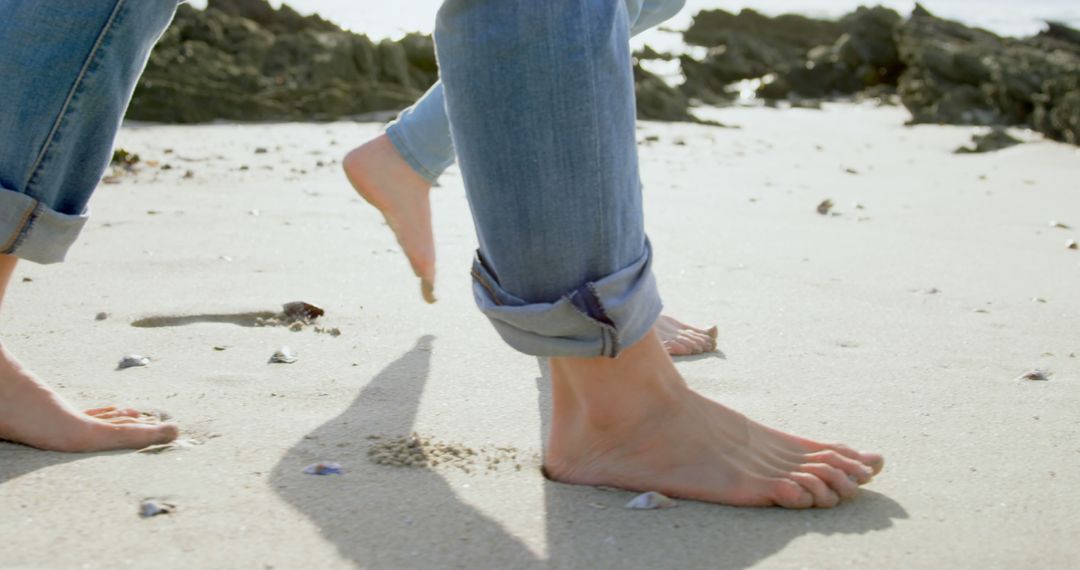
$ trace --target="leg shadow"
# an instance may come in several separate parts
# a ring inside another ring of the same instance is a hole
[[[681,500],[679,508],[663,511],[631,511],[622,507],[634,493],[560,484],[545,480],[545,500],[547,516],[548,567],[555,568],[682,568],[739,569],[747,568],[780,551],[796,538],[808,534],[861,534],[891,528],[893,519],[905,519],[909,516],[898,503],[878,493],[863,490],[857,499],[830,510],[789,511],[777,508],[752,509],[727,507]],[[543,433],[550,433],[551,378],[546,359],[537,359],[541,376],[537,378]]]
[[[361,392],[349,408],[299,441],[274,469],[270,480],[278,494],[312,521],[326,539],[336,546],[341,556],[364,568],[490,568],[536,564],[536,559],[528,549],[493,521],[457,499],[454,489],[437,472],[420,468],[399,468],[377,465],[367,459],[368,436],[406,436],[413,431],[417,410],[429,373],[433,336],[424,336],[405,354],[382,370]],[[313,476],[302,473],[305,466],[322,459],[342,463],[346,474],[339,476]]]

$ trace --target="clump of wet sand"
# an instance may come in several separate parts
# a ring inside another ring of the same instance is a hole
[[[475,470],[482,471],[514,470],[519,472],[524,465],[539,463],[535,454],[527,455],[512,446],[499,447],[489,446],[472,447],[459,443],[441,441],[414,433],[407,437],[384,438],[380,436],[370,436],[375,441],[368,449],[368,458],[376,464],[395,467],[420,468],[455,468],[469,474]]]

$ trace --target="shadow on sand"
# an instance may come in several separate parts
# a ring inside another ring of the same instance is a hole
[[[366,459],[369,434],[407,435],[413,431],[418,404],[429,375],[433,338],[425,335],[416,345],[374,377],[349,408],[305,437],[289,451],[273,471],[271,482],[277,492],[298,511],[303,513],[344,558],[366,568],[498,568],[521,567],[566,568],[745,568],[781,550],[794,539],[807,534],[860,534],[889,528],[894,520],[908,517],[902,506],[882,495],[866,490],[859,499],[833,510],[796,512],[773,509],[739,509],[688,502],[671,512],[632,512],[620,508],[596,509],[590,503],[611,503],[611,491],[563,485],[544,480],[547,557],[539,558],[495,521],[460,500],[439,472],[423,469],[399,469],[376,466]],[[332,457],[349,467],[346,476],[313,479],[301,471],[306,464]],[[548,429],[550,402],[548,371],[542,360],[537,380],[544,432]],[[619,504],[633,495],[624,494],[617,500]]]

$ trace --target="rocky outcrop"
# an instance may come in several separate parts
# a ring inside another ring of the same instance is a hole
[[[900,78],[899,90],[903,103],[911,111],[914,123],[935,123],[989,125],[1028,125],[1054,139],[1080,145],[1080,44],[1078,32],[1060,24],[1054,24],[1036,37],[1019,40],[1000,37],[988,32],[936,17],[921,8],[897,30],[897,45],[906,68]]]
[[[204,12],[182,3],[171,27],[167,30],[152,53],[145,72],[135,92],[127,117],[138,120],[189,123],[221,119],[246,121],[328,119],[403,108],[415,100],[437,79],[433,42],[427,36],[409,36],[399,42],[373,42],[365,36],[347,32],[316,16],[301,16],[286,5],[276,10],[263,0],[210,0]]]
[[[285,4],[276,10],[265,0],[209,0],[205,11],[181,4],[174,21],[153,51],[144,74],[137,87],[127,115],[130,119],[174,123],[194,123],[218,120],[255,121],[288,120],[324,120],[400,110],[415,102],[439,77],[432,37],[413,33],[398,41],[372,41],[369,37],[348,32],[316,15],[302,16]],[[661,120],[691,120],[687,98],[644,70],[637,69],[640,117]]]
[[[1048,23],[1047,30],[1031,38],[1012,39],[936,17],[919,5],[908,20],[884,7],[861,8],[833,23],[791,15],[770,18],[746,9],[737,15],[718,10],[700,12],[685,35],[687,42],[710,48],[703,59],[682,56],[681,62],[686,81],[680,88],[686,96],[717,103],[729,98],[733,83],[746,79],[760,79],[759,96],[765,99],[820,99],[865,94],[878,95],[896,90],[916,123],[995,125],[1028,125],[1054,139],[1080,144],[1080,32],[1059,23]]]

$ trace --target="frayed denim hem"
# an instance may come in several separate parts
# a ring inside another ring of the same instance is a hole
[[[64,260],[68,251],[76,240],[89,218],[88,212],[78,215],[63,214],[49,208],[42,203],[24,194],[5,189],[0,189],[0,254],[13,255],[25,260],[43,264],[56,263]]]

